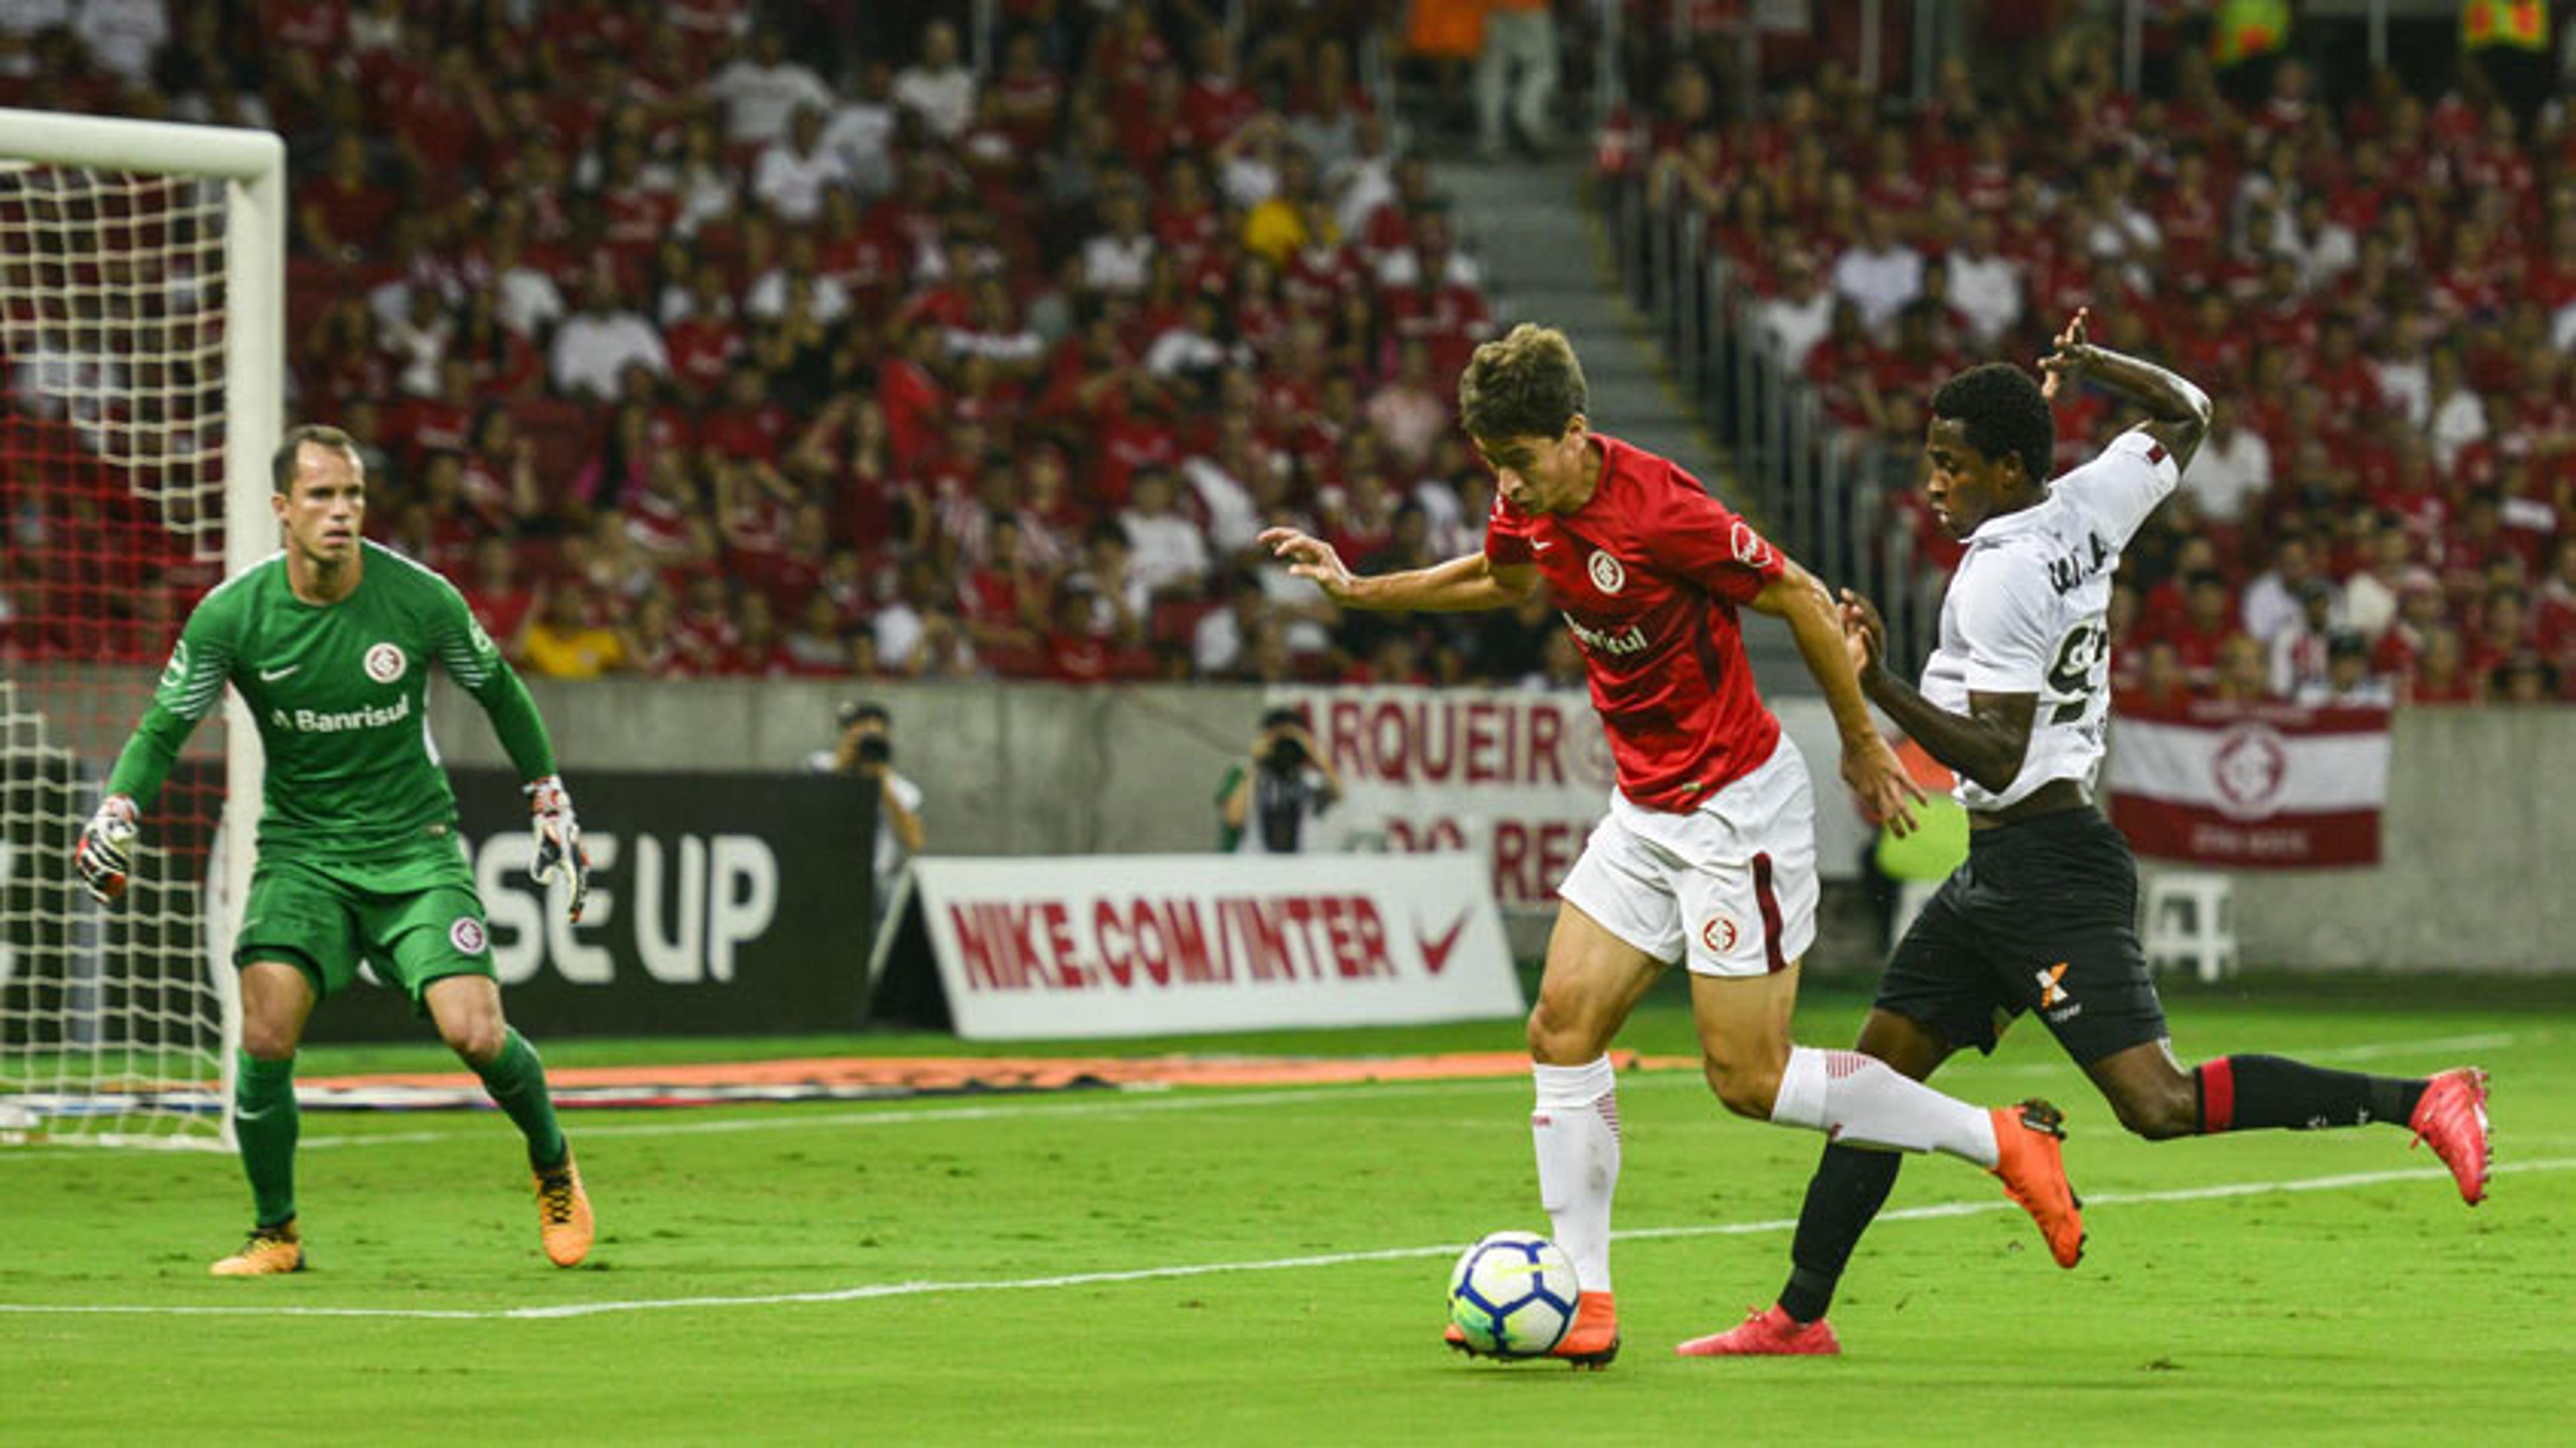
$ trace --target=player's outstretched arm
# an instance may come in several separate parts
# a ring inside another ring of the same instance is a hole
[[[525,685],[471,613],[461,594],[441,579],[432,649],[440,664],[483,709],[500,743],[523,779],[523,792],[529,799],[534,850],[530,874],[540,885],[561,877],[568,887],[568,917],[577,923],[585,910],[590,863],[570,797],[558,774],[550,736]]]
[[[1840,618],[1847,651],[1865,696],[1938,761],[1991,791],[2004,792],[2018,774],[2025,758],[2037,701],[2037,694],[1994,694],[1971,692],[1969,715],[1956,715],[1932,703],[1911,683],[1884,667],[1884,623],[1874,605],[1851,589],[1840,591]]]
[[[1925,799],[1921,789],[1908,776],[1871,718],[1834,603],[1820,582],[1793,561],[1783,558],[1783,572],[1750,601],[1752,609],[1782,619],[1790,628],[1809,671],[1821,686],[1842,738],[1842,774],[1849,788],[1899,837],[1910,834],[1916,825],[1911,806]]]
[[[2055,350],[2038,364],[2044,375],[2043,394],[2052,399],[2064,382],[2087,376],[2135,400],[2151,417],[2142,427],[2173,455],[2178,471],[2187,467],[2210,426],[2211,402],[2205,391],[2184,377],[2157,364],[2091,344],[2085,337],[2090,309],[2081,309],[2056,339]]]
[[[75,850],[74,868],[91,894],[103,904],[119,897],[129,882],[141,813],[154,803],[196,723],[219,704],[233,657],[230,605],[220,603],[193,611],[149,701],[107,779],[98,809],[84,827]]]
[[[1369,577],[1353,574],[1332,546],[1292,527],[1266,529],[1257,540],[1290,565],[1290,575],[1310,580],[1336,604],[1375,611],[1470,611],[1506,607],[1526,596],[1538,583],[1536,566],[1495,565],[1482,552],[1465,555],[1431,567]]]

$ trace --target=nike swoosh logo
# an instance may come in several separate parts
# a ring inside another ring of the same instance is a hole
[[[1532,546],[1534,552],[1543,553],[1550,550],[1555,546],[1552,542],[1542,541],[1533,541]]]
[[[283,678],[300,670],[300,663],[273,670],[263,667],[258,670],[259,679],[263,682],[268,682]]]
[[[1469,915],[1463,912],[1456,921],[1441,935],[1434,937],[1424,935],[1417,923],[1416,938],[1428,972],[1434,976],[1439,975],[1445,967],[1468,922]]]

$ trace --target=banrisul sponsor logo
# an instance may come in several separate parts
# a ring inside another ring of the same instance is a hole
[[[410,695],[403,695],[391,704],[344,711],[319,711],[307,708],[287,709],[273,708],[269,718],[274,727],[302,733],[331,733],[388,727],[408,721],[413,713]]]
[[[1590,628],[1569,614],[1563,616],[1569,632],[1588,650],[1597,654],[1626,655],[1644,652],[1650,644],[1642,626],[1634,624],[1615,634]]]

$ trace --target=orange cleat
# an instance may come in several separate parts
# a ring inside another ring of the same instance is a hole
[[[286,1222],[273,1226],[255,1228],[235,1253],[212,1264],[209,1274],[219,1277],[245,1277],[291,1273],[303,1270],[305,1262],[295,1221],[291,1218]]]
[[[577,1166],[568,1152],[563,1165],[555,1171],[535,1173],[535,1188],[540,1220],[541,1240],[547,1257],[558,1267],[573,1267],[585,1259],[594,1241],[594,1216]]]
[[[1546,1356],[1566,1361],[1575,1366],[1597,1370],[1608,1366],[1617,1357],[1621,1344],[1613,1293],[1586,1291],[1580,1293],[1575,1320],[1564,1337]]]
[[[2032,1100],[2016,1106],[1991,1110],[2000,1159],[1992,1171],[2003,1183],[2009,1197],[2029,1212],[2039,1227],[2057,1265],[2071,1269],[2080,1261],[2085,1241],[2078,1199],[2065,1174],[2060,1144],[2064,1136],[2061,1113],[2046,1101]]]
[[[2415,1134],[2414,1145],[2429,1142],[2452,1173],[2464,1201],[2473,1206],[2483,1201],[2492,1154],[2490,1131],[2485,1105],[2488,1093],[2486,1072],[2470,1066],[2443,1072],[2431,1079],[2408,1123]]]
[[[1675,1348],[1677,1355],[1688,1357],[1748,1355],[1771,1356],[1812,1355],[1840,1355],[1840,1343],[1829,1322],[1821,1318],[1811,1323],[1800,1323],[1776,1305],[1767,1310],[1750,1310],[1745,1322],[1725,1332],[1686,1341]]]
[[[1547,1353],[1534,1356],[1564,1360],[1577,1367],[1596,1369],[1607,1367],[1616,1357],[1621,1344],[1612,1292],[1583,1292],[1579,1295],[1576,1315],[1562,1340]],[[1443,1339],[1446,1346],[1470,1357],[1493,1356],[1472,1346],[1456,1323],[1445,1325]]]

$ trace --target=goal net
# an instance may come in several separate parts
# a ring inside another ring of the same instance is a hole
[[[229,1073],[238,1026],[225,938],[246,874],[258,795],[258,746],[235,701],[199,726],[162,796],[147,810],[131,888],[112,906],[93,903],[70,868],[75,843],[190,607],[210,585],[274,548],[264,472],[281,426],[284,177],[281,143],[260,133],[0,110],[0,619],[0,1140],[228,1146]]]

